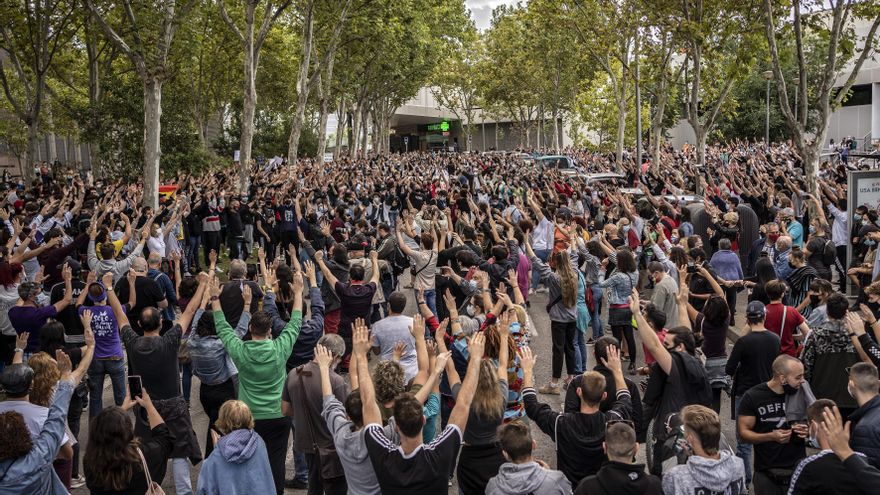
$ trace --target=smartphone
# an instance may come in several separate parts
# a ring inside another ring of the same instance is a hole
[[[697,266],[692,261],[688,261],[687,264],[687,273],[694,274],[692,273],[697,273]]]
[[[143,392],[141,377],[138,375],[129,375],[128,378],[129,396],[133,399],[137,397],[142,397],[142,390]]]

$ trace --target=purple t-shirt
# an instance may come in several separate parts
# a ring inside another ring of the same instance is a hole
[[[40,330],[45,324],[48,319],[55,316],[58,313],[53,305],[49,305],[44,307],[22,306],[15,306],[9,309],[8,316],[11,323],[17,334],[29,332],[28,342],[26,347],[25,352],[32,353],[37,351],[39,347],[39,340]]]
[[[94,357],[97,359],[103,358],[120,357],[124,357],[119,331],[118,322],[111,307],[106,305],[100,305],[91,307],[81,306],[78,311],[80,316],[86,310],[91,310],[92,314],[92,319],[91,326],[95,339],[95,348]]]

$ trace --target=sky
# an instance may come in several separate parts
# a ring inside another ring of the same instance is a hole
[[[516,0],[465,0],[465,4],[470,11],[471,15],[475,22],[476,26],[479,30],[485,30],[490,26],[492,10],[496,7],[503,4],[512,4],[516,3]]]

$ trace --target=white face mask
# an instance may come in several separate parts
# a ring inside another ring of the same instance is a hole
[[[475,306],[469,303],[465,309],[466,314],[472,318],[475,314]]]

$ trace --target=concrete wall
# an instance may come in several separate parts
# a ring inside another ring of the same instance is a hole
[[[832,138],[837,144],[844,138],[849,136],[860,139],[872,131],[872,105],[857,105],[838,108],[830,117],[825,146]],[[880,102],[874,102],[874,105],[880,105]]]

